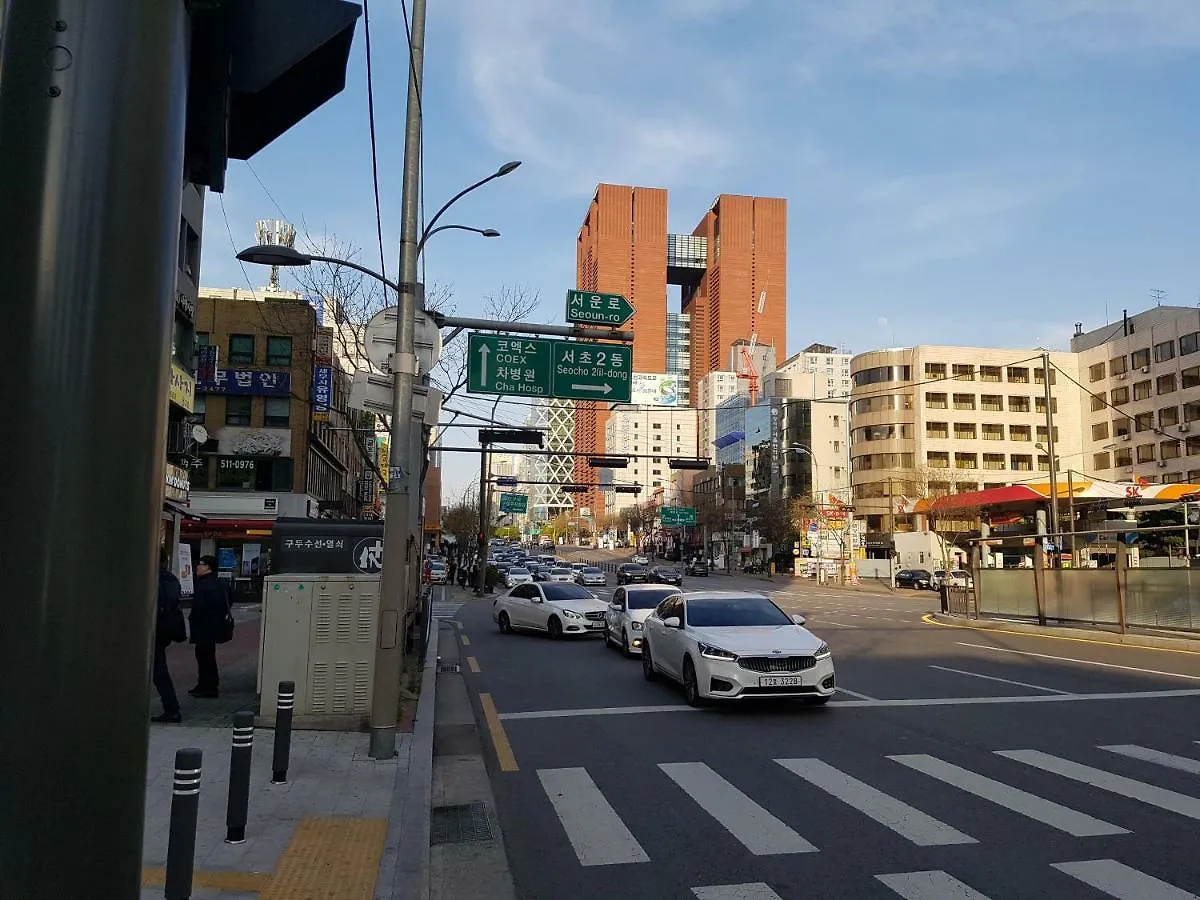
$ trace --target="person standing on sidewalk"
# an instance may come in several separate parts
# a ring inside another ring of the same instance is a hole
[[[158,574],[157,608],[154,641],[153,670],[152,680],[161,700],[163,711],[160,715],[152,717],[152,721],[162,723],[179,723],[182,719],[179,703],[167,663],[165,651],[170,644],[188,640],[183,613],[180,607],[181,587],[179,580],[169,569],[166,553],[160,556],[160,566]]]
[[[217,574],[218,562],[214,556],[207,555],[199,558],[196,564],[193,601],[189,619],[191,631],[190,639],[195,649],[198,676],[196,686],[188,692],[194,696],[209,699],[219,697],[219,675],[215,652],[217,644],[228,642],[232,637],[232,621],[228,591]]]

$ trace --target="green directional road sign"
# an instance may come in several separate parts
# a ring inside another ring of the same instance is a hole
[[[470,393],[546,397],[626,403],[630,401],[632,384],[632,347],[624,344],[566,341],[471,333],[468,346],[468,389]]]
[[[552,362],[553,396],[560,398],[625,403],[630,402],[632,383],[632,347],[628,345],[561,341],[554,341]]]
[[[500,513],[510,513],[525,514],[527,511],[528,497],[526,494],[514,493],[504,493],[500,495]]]
[[[635,314],[635,309],[626,297],[616,294],[596,293],[577,290],[568,290],[566,298],[566,318],[568,322],[576,323],[621,326]]]
[[[697,510],[693,507],[671,507],[663,506],[660,511],[662,527],[691,526],[697,525]]]
[[[535,339],[489,334],[471,333],[469,337],[468,356],[468,392],[473,393],[551,397],[551,342],[543,339]]]

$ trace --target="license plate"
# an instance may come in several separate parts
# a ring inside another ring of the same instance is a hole
[[[598,630],[604,628],[604,623],[587,622],[587,627],[594,630]]]
[[[800,686],[804,684],[801,676],[770,676],[759,678],[759,687],[765,687]]]

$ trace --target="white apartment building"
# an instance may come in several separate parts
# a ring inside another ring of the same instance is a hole
[[[797,399],[848,399],[851,391],[851,354],[829,345],[814,343],[783,362],[775,371],[763,379],[765,396],[784,396]]]
[[[1200,309],[1161,305],[1085,333],[1079,324],[1071,345],[1078,355],[1083,397],[1084,454],[1074,460],[1064,460],[1062,464],[1106,480],[1123,481],[1144,480],[1153,483],[1200,482]]]
[[[909,531],[915,524],[911,515],[896,512],[898,503],[1040,479],[1048,473],[1047,420],[1053,418],[1056,453],[1064,470],[1086,451],[1082,433],[1081,392],[1072,379],[1080,380],[1080,354],[1052,351],[1050,381],[1052,403],[1047,411],[1041,350],[922,345],[911,348],[870,351],[851,359],[850,445],[852,494],[858,517],[867,519],[867,531]]]
[[[738,394],[748,392],[748,383],[746,379],[739,379],[735,372],[715,370],[703,376],[698,382],[698,394],[695,405],[698,414],[699,444],[698,456],[714,458],[715,451],[714,442],[717,437],[717,408],[721,403]]]
[[[605,427],[605,451],[606,455],[651,454],[650,458],[630,458],[628,468],[613,471],[615,481],[622,484],[637,483],[643,485],[642,495],[605,492],[607,512],[614,513],[626,507],[647,502],[659,487],[672,496],[674,477],[682,474],[668,468],[669,457],[695,457],[697,453],[697,410],[689,408],[618,405],[613,408]]]

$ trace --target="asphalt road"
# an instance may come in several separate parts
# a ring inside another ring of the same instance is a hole
[[[555,643],[541,636],[499,634],[490,619],[490,601],[445,604],[441,613],[456,619],[477,715],[490,740],[488,762],[518,895],[525,900],[610,899],[795,900],[814,898],[906,898],[912,900],[1026,900],[1033,897],[1179,900],[1200,894],[1200,655],[930,624],[921,617],[937,605],[933,593],[856,594],[799,583],[715,577],[688,581],[687,589],[740,585],[769,590],[785,610],[809,615],[809,627],[832,646],[842,692],[825,708],[760,703],[691,710],[673,686],[643,682],[639,665],[591,639]]]

